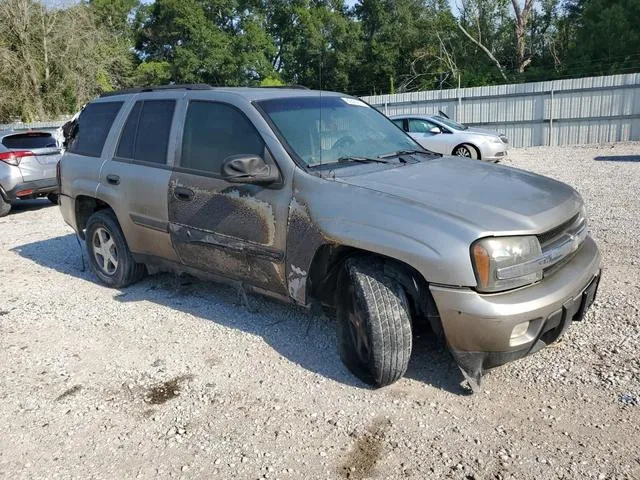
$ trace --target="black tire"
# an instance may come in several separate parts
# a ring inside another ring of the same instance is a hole
[[[134,261],[116,217],[113,211],[108,208],[94,213],[87,221],[85,241],[89,262],[94,273],[103,284],[113,288],[123,288],[141,279],[145,272],[145,266]],[[98,253],[99,249],[95,241],[100,242],[99,237],[104,233],[107,240],[103,245],[109,245],[109,255],[113,257],[115,262],[107,261],[105,267],[104,256]],[[104,259],[99,263],[98,258]]]
[[[463,144],[456,147],[453,152],[453,155],[472,159],[479,159],[480,157],[478,152],[474,146],[467,144]]]
[[[0,217],[4,217],[4,216],[8,215],[11,209],[11,203],[6,201],[5,200],[0,194]]]
[[[338,349],[342,360],[352,373],[365,382],[376,387],[381,387],[392,384],[405,374],[412,350],[412,331],[410,309],[406,294],[400,283],[384,274],[384,267],[382,262],[372,258],[361,257],[348,260],[339,279],[336,295],[337,315],[337,337]]]
[[[52,203],[56,205],[60,204],[59,203],[59,195],[55,193],[51,193],[47,195],[47,199]]]

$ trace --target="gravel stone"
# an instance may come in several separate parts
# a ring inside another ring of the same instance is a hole
[[[491,371],[484,380],[482,393],[471,395],[460,386],[464,379],[448,353],[426,333],[417,335],[406,377],[389,387],[373,391],[349,374],[336,353],[334,322],[323,315],[256,297],[250,299],[252,311],[239,304],[234,289],[169,275],[151,276],[122,291],[104,288],[83,265],[81,248],[56,207],[39,200],[17,204],[10,215],[0,219],[0,396],[0,477],[5,478],[327,478],[363,478],[622,479],[640,478],[640,407],[640,267],[640,142],[564,148],[541,147],[513,150],[503,163],[559,179],[575,187],[585,199],[591,232],[601,248],[605,268],[597,299],[582,323],[574,324],[560,342],[525,359]]]

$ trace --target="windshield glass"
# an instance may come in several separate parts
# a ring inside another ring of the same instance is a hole
[[[458,123],[450,119],[445,118],[440,116],[436,116],[435,119],[446,126],[456,130],[467,130],[468,126]]]
[[[418,145],[383,115],[359,100],[347,97],[327,96],[280,98],[259,102],[259,105],[275,125],[290,147],[305,165],[312,166],[337,162],[346,157],[372,158],[402,150],[421,149]]]

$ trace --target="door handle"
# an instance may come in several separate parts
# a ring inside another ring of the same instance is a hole
[[[182,201],[191,201],[194,197],[194,191],[190,189],[183,187],[176,187],[174,190],[174,197],[179,200]]]
[[[117,175],[110,174],[106,176],[106,178],[107,182],[112,185],[119,185],[120,183],[120,177]]]

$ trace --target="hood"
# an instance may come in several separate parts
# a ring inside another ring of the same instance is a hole
[[[469,127],[465,130],[461,131],[463,133],[470,133],[486,135],[495,136],[500,136],[501,134],[500,133],[496,131],[479,128],[473,127]]]
[[[454,221],[462,222],[479,236],[515,234],[536,234],[546,232],[574,216],[582,207],[582,200],[578,193],[567,185],[549,178],[514,168],[455,157],[444,157],[392,169],[387,169],[341,178],[342,182],[388,195],[427,208],[431,212],[449,217]]]

